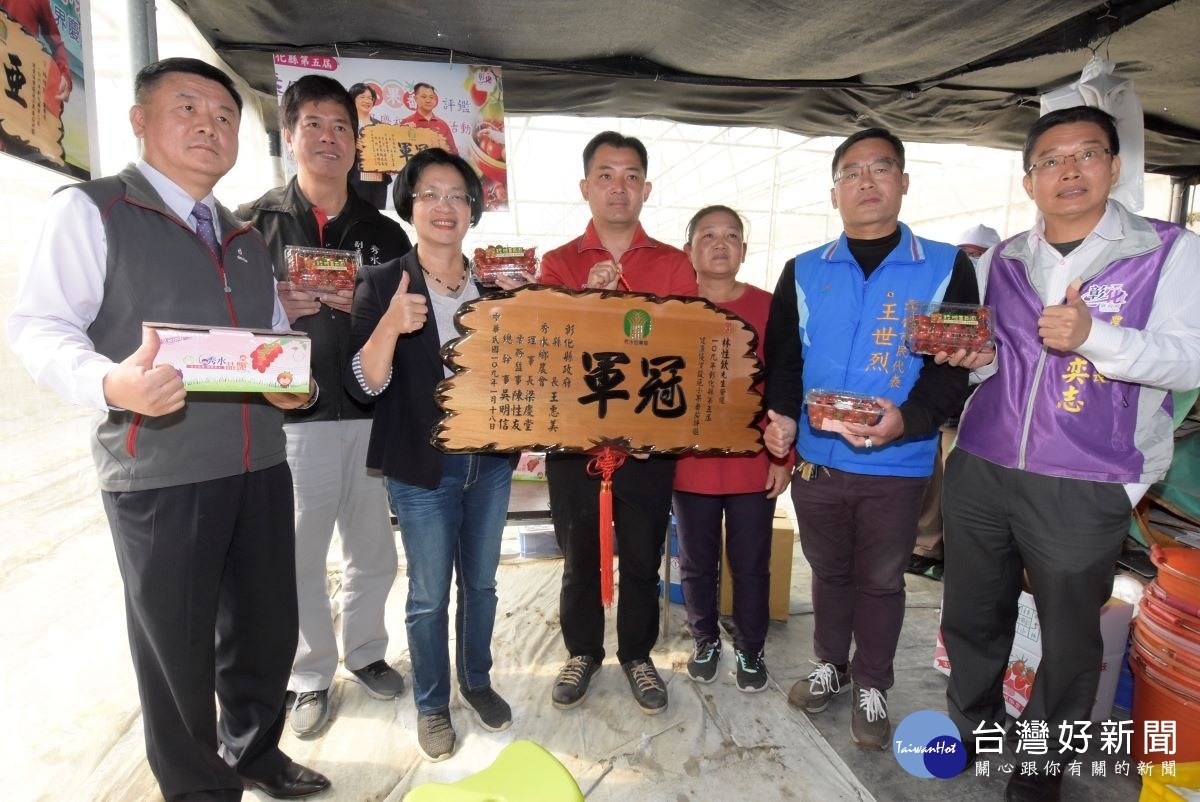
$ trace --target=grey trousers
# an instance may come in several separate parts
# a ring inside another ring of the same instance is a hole
[[[1088,721],[1098,685],[1103,646],[1099,623],[1100,609],[1111,595],[1115,563],[1128,530],[1131,508],[1123,485],[1046,476],[999,466],[956,448],[947,461],[944,498],[945,564],[942,633],[952,670],[947,691],[949,714],[968,745],[978,727],[1005,723],[1002,682],[1015,631],[1018,598],[1022,587],[1022,568],[1028,573],[1043,635],[1043,654],[1024,719],[1048,724],[1053,737],[1061,722]]]
[[[299,638],[289,685],[290,690],[299,692],[329,689],[338,661],[338,646],[334,631],[327,581],[327,562],[335,523],[340,537],[343,562],[341,623],[344,661],[347,669],[358,669],[384,658],[389,640],[384,621],[385,604],[397,573],[397,551],[388,513],[387,496],[382,477],[368,475],[365,465],[372,420],[294,422],[286,425],[288,462],[291,467],[295,499],[296,571],[299,617]]]

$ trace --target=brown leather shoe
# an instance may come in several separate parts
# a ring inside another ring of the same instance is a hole
[[[247,779],[248,785],[278,799],[296,799],[315,795],[330,787],[330,780],[323,775],[293,761],[288,763],[271,778],[262,780],[254,779]]]

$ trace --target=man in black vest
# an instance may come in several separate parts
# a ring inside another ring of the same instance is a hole
[[[297,636],[291,479],[285,456],[281,409],[313,403],[317,394],[187,393],[173,366],[153,364],[160,342],[144,321],[287,330],[288,321],[277,298],[270,256],[261,235],[216,203],[211,188],[234,166],[242,102],[228,75],[196,59],[171,58],[148,65],[137,74],[131,124],[142,145],[142,158],[116,175],[71,187],[53,197],[42,236],[25,268],[9,325],[10,342],[36,380],[67,399],[99,410],[93,449],[124,587],[130,648],[137,678],[149,765],[167,800],[239,800],[246,785],[283,799],[319,793],[330,785],[325,777],[292,761],[277,747],[284,720],[284,694]]]

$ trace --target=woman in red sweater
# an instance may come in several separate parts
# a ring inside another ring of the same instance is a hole
[[[736,662],[734,674],[739,690],[759,692],[767,685],[763,652],[768,622],[769,566],[772,521],[777,497],[789,486],[791,461],[777,461],[764,450],[749,456],[686,456],[678,461],[674,484],[673,507],[677,526],[681,580],[690,630],[695,640],[695,650],[688,664],[689,677],[700,682],[712,682],[716,676],[721,646],[717,607],[723,517],[726,532],[725,541],[733,582],[734,641]],[[700,296],[745,320],[758,334],[758,355],[761,361],[763,340],[772,294],[737,280],[737,274],[746,257],[745,226],[740,214],[719,204],[699,210],[689,223],[685,250],[695,268]]]

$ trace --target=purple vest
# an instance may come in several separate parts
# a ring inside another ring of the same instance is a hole
[[[1050,476],[1122,483],[1143,481],[1144,458],[1135,441],[1141,385],[1111,380],[1101,375],[1089,361],[1076,353],[1045,349],[1036,332],[1044,304],[1028,280],[1024,262],[1002,256],[1011,240],[997,246],[990,265],[985,302],[995,310],[996,341],[1001,365],[996,374],[981,384],[971,399],[958,433],[957,446],[979,457],[1004,466]],[[1080,294],[1092,313],[1093,324],[1145,328],[1164,262],[1181,229],[1161,221],[1146,220],[1162,241],[1158,247],[1115,259],[1084,282]]]

